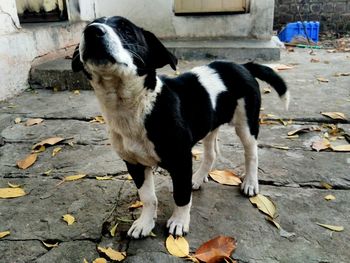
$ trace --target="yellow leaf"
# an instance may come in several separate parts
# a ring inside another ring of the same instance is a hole
[[[271,88],[267,87],[264,87],[263,89],[263,93],[266,94],[271,93]]]
[[[43,175],[49,176],[51,174],[52,170],[52,169],[49,170],[43,173]]]
[[[93,263],[107,263],[107,260],[103,258],[98,258],[94,260]]]
[[[274,203],[268,198],[261,194],[259,194],[257,195],[249,198],[249,199],[251,203],[256,205],[259,210],[268,215],[273,219],[276,218],[276,207]]]
[[[228,185],[240,185],[242,182],[240,178],[237,175],[230,171],[226,170],[214,170],[210,172],[209,175],[213,180],[221,184]]]
[[[155,233],[151,231],[149,235],[151,237],[157,237],[157,235]]]
[[[2,238],[6,236],[10,235],[10,231],[3,231],[5,232],[0,232],[0,238]]]
[[[111,176],[105,176],[101,177],[97,176],[95,178],[98,180],[111,180],[114,178]]]
[[[88,263],[88,262],[84,257],[83,262],[84,263]]]
[[[62,149],[61,147],[57,147],[53,149],[52,153],[52,157],[56,156]]]
[[[41,145],[37,147],[34,149],[36,150],[32,150],[32,153],[40,153],[45,151],[46,149],[47,148],[43,145]]]
[[[350,72],[346,72],[344,73],[336,73],[333,75],[337,77],[344,76],[350,76]]]
[[[139,208],[143,206],[143,203],[141,201],[137,201],[128,207],[130,208],[128,209],[135,209]]]
[[[14,119],[16,120],[14,121],[16,125],[17,124],[21,123],[21,118],[18,117]]]
[[[322,184],[320,185],[326,189],[328,189],[328,190],[333,188],[333,186],[325,182],[321,182],[320,184]]]
[[[93,118],[94,119],[89,122],[91,123],[95,123],[96,122],[101,124],[105,124],[105,120],[104,120],[103,116],[97,116]]]
[[[17,166],[21,169],[26,169],[33,165],[36,161],[37,159],[37,155],[38,154],[34,153],[32,154],[31,154],[27,156],[23,159],[17,162]]]
[[[279,223],[272,218],[268,216],[268,217],[265,218],[265,219],[273,224],[277,229],[281,229],[281,227]]]
[[[75,90],[72,92],[76,95],[80,95],[80,91],[79,90]]]
[[[336,198],[335,196],[330,194],[331,195],[327,195],[323,198],[328,201],[333,200],[337,199]]]
[[[324,138],[318,141],[314,141],[311,146],[312,148],[313,149],[317,151],[318,152],[322,150],[324,150],[330,148],[331,145],[330,144],[329,140],[328,140]]]
[[[316,79],[320,82],[328,83],[330,81],[327,79],[322,77],[319,77]]]
[[[331,149],[336,152],[349,152],[350,150],[350,144],[348,144],[346,145],[330,146]]]
[[[344,113],[340,112],[321,112],[322,115],[329,117],[333,119],[346,120],[346,117]]]
[[[48,248],[51,248],[58,247],[59,243],[57,242],[53,244],[42,241],[43,245]]]
[[[126,178],[128,180],[133,180],[132,176],[129,174],[128,174]]]
[[[56,144],[66,139],[59,137],[51,137],[53,138],[49,138],[42,141],[34,145],[33,145],[32,149],[35,150],[39,147],[42,146],[47,145],[51,145],[51,146]]]
[[[19,188],[22,186],[18,184],[13,184],[9,182],[8,181],[8,185],[12,188]]]
[[[72,215],[68,214],[66,214],[62,216],[64,221],[67,222],[68,225],[72,225],[75,221],[75,219]]]
[[[25,191],[21,188],[0,188],[0,198],[11,198],[20,197],[26,195]]]
[[[284,150],[288,150],[291,149],[287,146],[275,145],[271,145],[272,149],[273,148]]]
[[[192,149],[192,155],[195,160],[198,161],[200,160],[200,157],[203,152],[197,149]]]
[[[117,222],[115,225],[116,226],[114,226],[110,229],[110,233],[113,238],[115,235],[118,224]]]
[[[126,252],[120,252],[113,249],[109,247],[108,248],[98,247],[98,250],[103,253],[105,254],[111,259],[118,262],[124,260],[126,257]]]
[[[83,178],[88,174],[76,174],[78,175],[73,175],[64,177],[64,179],[62,180],[67,181],[73,181],[78,180]]]
[[[316,222],[316,224],[323,227],[333,231],[340,232],[344,230],[344,227],[342,226],[337,226],[325,224],[323,224]]]
[[[288,139],[295,139],[299,138],[299,136],[297,133],[296,135],[292,135],[285,137]]]
[[[27,126],[31,126],[39,124],[43,122],[44,120],[40,118],[36,118],[34,119],[28,119],[25,124]]]
[[[169,253],[174,256],[179,257],[185,257],[189,255],[189,245],[187,241],[184,237],[177,237],[176,239],[171,235],[170,234],[166,240],[166,247]]]

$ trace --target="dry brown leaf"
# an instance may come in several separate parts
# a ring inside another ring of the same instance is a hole
[[[105,120],[104,120],[103,116],[97,116],[93,118],[94,119],[89,122],[92,123],[96,123],[96,122],[101,124],[105,124]]]
[[[226,258],[230,258],[231,255],[236,248],[236,241],[234,238],[226,236],[219,236],[206,242],[199,247],[196,251],[194,255],[194,257],[195,257],[201,261],[205,262],[210,263],[220,262]]]
[[[333,75],[337,77],[344,76],[350,76],[350,72],[341,73],[339,72],[337,73],[336,73]]]
[[[21,122],[21,118],[17,117],[17,119],[16,117],[14,121],[15,123],[16,124],[22,123]]]
[[[174,256],[179,257],[185,257],[189,255],[189,245],[187,241],[184,237],[177,237],[176,239],[171,235],[170,234],[166,240],[166,247],[169,253]]]
[[[56,156],[62,149],[61,147],[57,147],[53,149],[52,153],[52,157]]]
[[[0,198],[5,198],[3,199],[12,198],[20,197],[26,195],[25,191],[21,188],[0,188]]]
[[[267,197],[261,194],[259,194],[257,195],[249,198],[250,202],[255,205],[256,205],[259,210],[266,214],[273,219],[276,218],[277,214],[276,213],[276,207],[274,203]]]
[[[111,180],[114,178],[111,176],[103,176],[101,177],[99,176],[94,177],[97,179],[95,180]]]
[[[345,114],[341,112],[321,112],[322,115],[329,117],[333,119],[342,120],[347,120]]]
[[[126,252],[120,252],[113,249],[109,247],[105,248],[101,247],[96,248],[101,252],[105,254],[111,259],[119,262],[125,259],[126,257]]]
[[[117,227],[119,223],[117,223],[110,229],[110,233],[112,237],[114,237],[116,232]]]
[[[310,62],[312,63],[316,63],[320,62],[320,59],[316,58],[311,58]]]
[[[310,128],[308,127],[306,128],[302,128],[288,132],[288,134],[287,132],[288,136],[291,136],[299,134],[306,133],[310,132]]]
[[[321,186],[324,187],[324,188],[329,190],[333,188],[333,186],[328,183],[324,182],[320,182]]]
[[[319,82],[328,83],[329,81],[329,80],[323,77],[317,77],[317,79]]]
[[[33,145],[32,149],[35,150],[39,147],[42,146],[49,145],[51,146],[56,144],[66,139],[62,138],[63,137],[51,137],[53,138],[49,138],[42,141],[34,145]]]
[[[75,220],[74,216],[73,216],[69,214],[66,214],[62,216],[63,220],[66,222],[67,222],[68,225],[72,225],[75,221]]]
[[[272,148],[284,150],[288,150],[291,149],[287,146],[277,145],[271,145],[271,149]]]
[[[8,185],[12,188],[20,188],[21,186],[22,185],[16,184],[15,184],[8,182]]]
[[[350,144],[346,144],[348,145],[343,145],[331,146],[329,147],[333,150],[331,151],[340,152],[350,152]]]
[[[6,236],[10,235],[10,231],[3,231],[5,232],[0,232],[0,239]]]
[[[221,184],[228,185],[232,185],[236,186],[241,184],[242,182],[240,178],[234,173],[232,171],[226,170],[214,170],[210,172],[209,171],[209,176],[215,181]]]
[[[323,224],[316,222],[316,224],[323,227],[333,231],[340,232],[344,230],[344,227],[342,226],[337,226],[333,225]]]
[[[63,181],[73,181],[81,179],[85,177],[86,176],[88,175],[86,174],[76,174],[78,175],[73,175],[64,177]]]
[[[44,120],[40,118],[35,118],[33,119],[28,119],[25,124],[27,126],[31,126],[39,124],[43,122]]]
[[[265,219],[274,225],[277,229],[281,229],[281,227],[279,223],[274,219],[268,216],[266,217],[265,218]]]
[[[327,195],[323,198],[328,201],[334,200],[337,198],[333,195],[329,194],[330,195]]]
[[[312,148],[313,149],[317,151],[318,152],[322,150],[324,150],[330,148],[331,144],[330,144],[329,140],[328,140],[324,138],[323,139],[316,141],[313,142],[311,146]]]
[[[197,149],[192,149],[192,154],[193,158],[197,161],[201,160],[200,159],[201,154],[203,154],[203,152],[201,150]]]
[[[59,243],[57,242],[52,244],[47,242],[42,241],[43,245],[48,248],[51,248],[58,247]]]
[[[37,153],[31,153],[33,154],[28,155],[23,159],[17,162],[17,166],[21,169],[26,169],[33,165],[36,162],[37,158]]]
[[[281,64],[267,64],[269,65],[265,65],[271,68],[276,71],[286,70],[293,69],[294,67],[289,65]]]
[[[139,208],[143,206],[143,203],[140,201],[136,201],[136,202],[130,205],[129,208],[130,209],[135,209]]]
[[[92,262],[95,263],[107,263],[107,260],[104,258],[97,258]]]

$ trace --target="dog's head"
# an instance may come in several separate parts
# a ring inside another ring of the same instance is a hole
[[[117,16],[112,17],[105,17],[97,19],[87,25],[83,32],[80,43],[75,50],[73,55],[72,66],[73,71],[77,72],[83,70],[88,77],[91,78],[91,72],[102,73],[111,71],[115,73],[136,74],[140,76],[169,64],[175,71],[177,63],[176,57],[169,52],[157,38],[154,34],[137,26],[125,18]]]

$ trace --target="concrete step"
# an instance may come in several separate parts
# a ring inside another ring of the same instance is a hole
[[[220,59],[232,60],[238,62],[253,61],[268,61],[280,59],[280,50],[273,41],[238,39],[220,39],[212,40],[204,39],[196,40],[190,39],[188,40],[164,40],[163,42],[167,48],[179,58],[185,60]],[[55,60],[46,62],[42,64],[32,67],[29,81],[32,87],[36,88],[38,87],[55,89],[56,90],[73,90],[77,89],[86,90],[91,88],[83,73],[73,73],[71,70],[71,59],[60,58]]]

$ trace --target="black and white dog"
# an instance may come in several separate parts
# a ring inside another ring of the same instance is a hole
[[[123,17],[102,17],[87,25],[82,35],[80,44],[76,49],[73,56],[72,67],[74,71],[84,71],[96,93],[104,117],[108,126],[112,146],[124,161],[138,189],[140,200],[144,203],[141,215],[133,224],[128,232],[129,237],[138,238],[149,235],[154,226],[157,213],[157,201],[153,182],[152,167],[159,166],[167,170],[172,177],[175,207],[172,215],[167,223],[169,233],[180,236],[189,231],[191,199],[191,190],[199,188],[207,179],[208,173],[212,168],[218,149],[216,144],[219,127],[227,123],[233,125],[244,147],[245,153],[245,177],[241,187],[244,194],[249,196],[256,195],[259,190],[257,174],[258,163],[257,148],[257,138],[259,130],[259,113],[261,101],[259,87],[256,77],[269,83],[288,104],[288,92],[284,81],[270,68],[252,63],[238,65],[230,62],[216,61],[205,66],[197,67],[174,78],[156,76],[156,69],[169,64],[175,71],[177,63],[176,57],[170,53],[152,33],[137,26]],[[204,158],[197,172],[192,177],[192,158],[191,149],[201,139],[204,146]]]

